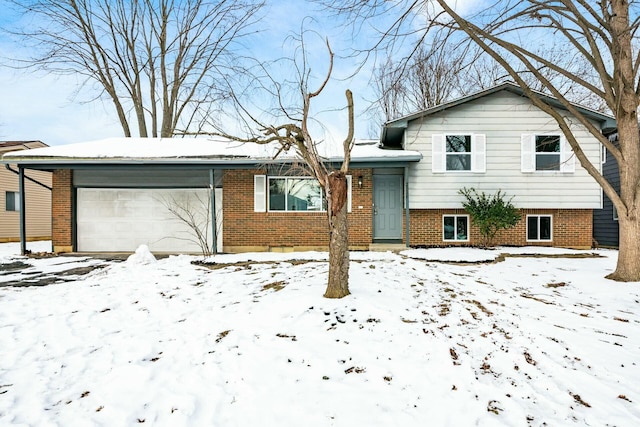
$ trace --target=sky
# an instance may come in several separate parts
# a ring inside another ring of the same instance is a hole
[[[1,65],[11,63],[8,59],[28,53],[20,43],[14,42],[4,34],[0,34],[0,84],[5,102],[0,103],[0,140],[40,140],[50,145],[55,145],[88,141],[110,137],[122,136],[122,130],[112,107],[108,101],[83,102],[91,98],[91,93],[85,92],[76,95],[79,77],[72,75],[59,76],[25,70],[17,70]],[[299,31],[303,17],[315,16],[305,20],[305,27],[317,31],[318,36],[310,36],[312,71],[315,75],[322,76],[326,69],[326,51],[322,44],[326,36],[338,56],[352,48],[354,42],[350,32],[343,27],[336,27],[306,3],[294,1],[271,1],[265,10],[266,18],[259,24],[263,29],[249,46],[249,52],[270,59],[291,54],[292,44],[286,41],[288,36]],[[316,116],[327,129],[328,133],[341,141],[346,135],[346,115],[344,111],[328,112],[346,106],[344,91],[349,87],[354,93],[357,112],[356,137],[364,138],[377,135],[378,130],[371,131],[372,127],[365,112],[372,98],[369,87],[369,78],[366,67],[359,75],[351,76],[359,62],[353,59],[337,58],[332,81],[317,105],[321,106],[317,111],[326,111]],[[14,25],[21,18],[7,13],[0,21],[5,26]]]
[[[637,284],[613,282],[603,277],[615,268],[618,251],[602,249],[584,251],[539,247],[483,249],[471,248],[412,249],[400,252],[351,252],[349,296],[335,300],[323,298],[328,268],[327,252],[221,254],[207,259],[207,267],[193,264],[203,258],[183,255],[156,259],[143,245],[124,262],[84,257],[20,257],[18,243],[0,244],[0,263],[8,267],[0,277],[0,425],[127,426],[299,426],[317,427],[390,426],[636,426],[640,424],[640,334],[640,291]],[[34,252],[50,250],[50,242],[28,242]]]
[[[349,25],[341,24],[310,2],[295,0],[268,0],[263,21],[257,25],[262,30],[247,46],[249,54],[267,60],[290,56],[293,48],[289,36],[299,33],[301,26],[316,33],[307,37],[312,74],[317,79],[325,75],[327,60],[324,39],[328,40],[336,56],[332,79],[320,98],[313,102],[316,107],[313,117],[323,125],[314,127],[314,134],[340,143],[347,134],[346,102],[344,92],[348,87],[354,94],[356,115],[355,138],[378,138],[382,123],[371,120],[370,107],[375,97],[370,79],[375,55],[362,66],[362,58],[348,57],[354,48],[369,48],[376,42],[378,34],[370,24],[362,26],[356,34]],[[40,140],[52,146],[122,136],[122,130],[109,101],[86,102],[92,98],[92,92],[75,93],[80,83],[76,75],[54,75],[10,68],[11,58],[29,55],[22,43],[14,41],[4,33],[0,33],[0,83],[4,102],[0,103],[0,140]],[[0,26],[10,28],[25,19],[9,12],[6,0],[0,0],[3,15],[0,19]],[[464,10],[479,2],[466,0],[454,2],[459,10]],[[383,16],[375,22],[381,29],[392,16]],[[420,25],[422,19],[417,19],[414,25]],[[406,1],[398,1],[401,6]]]

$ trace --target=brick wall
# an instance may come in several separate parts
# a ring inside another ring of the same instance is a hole
[[[223,173],[223,207],[224,211],[223,244],[225,251],[256,250],[266,250],[287,247],[327,248],[329,240],[326,213],[322,212],[254,212],[254,175],[262,175],[266,172],[262,170],[228,170]],[[371,243],[372,223],[372,181],[370,168],[349,171],[352,176],[352,212],[348,215],[349,223],[349,241],[351,247],[366,248]],[[363,187],[358,188],[358,176],[363,176]]]
[[[73,186],[72,180],[73,174],[72,170],[57,170],[53,172],[52,183],[52,243],[54,252],[68,252],[73,250],[72,219],[72,208]]]
[[[592,244],[592,210],[584,209],[525,209],[520,211],[522,219],[514,228],[499,232],[495,240],[496,245],[503,245],[524,246],[531,245],[585,248],[590,248]],[[412,210],[410,214],[411,228],[410,245],[415,246],[441,246],[464,245],[478,245],[482,241],[478,229],[470,225],[470,242],[443,242],[442,216],[446,214],[463,215],[467,213],[462,209],[434,209],[432,210]],[[552,215],[552,242],[526,242],[526,215]]]

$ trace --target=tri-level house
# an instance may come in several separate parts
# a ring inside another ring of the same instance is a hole
[[[501,189],[522,212],[522,219],[516,227],[498,235],[498,245],[538,245],[591,248],[593,211],[602,207],[602,194],[597,184],[578,163],[554,120],[531,103],[517,86],[507,83],[385,124],[379,141],[357,141],[352,152],[349,175],[348,213],[351,249],[365,250],[380,243],[407,246],[478,245],[480,236],[462,206],[463,197],[457,192],[464,187],[491,193]],[[190,139],[115,138],[106,140],[6,154],[1,161],[17,163],[21,169],[53,171],[53,247],[55,251],[107,252],[135,250],[138,245],[147,244],[155,252],[199,252],[192,228],[176,215],[176,206],[186,207],[216,250],[225,252],[326,249],[329,241],[323,192],[316,182],[295,166],[295,153],[284,153],[274,158],[278,148],[218,140]],[[601,165],[600,143],[565,113],[586,155],[596,165]],[[579,107],[604,133],[616,127],[611,117]],[[336,147],[324,146],[327,163],[337,165],[343,160]],[[562,106],[552,98],[539,95],[558,110]]]
[[[498,235],[497,243],[505,245],[547,245],[586,248],[592,245],[592,213],[602,208],[602,193],[598,184],[580,165],[554,119],[533,105],[517,85],[505,83],[495,87],[385,124],[381,141],[385,146],[420,151],[425,158],[410,168],[407,185],[410,202],[410,245],[475,244],[479,237],[468,216],[461,208],[463,197],[457,192],[464,187],[491,193],[502,190],[521,211],[522,219],[516,227]],[[538,94],[542,99],[562,112],[589,160],[599,168],[602,163],[601,144],[553,98]],[[614,118],[586,108],[577,108],[605,133],[609,133],[616,128]]]

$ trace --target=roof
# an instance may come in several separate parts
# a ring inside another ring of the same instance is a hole
[[[6,153],[0,162],[20,164],[24,166],[41,168],[88,164],[109,164],[113,165],[132,164],[163,164],[214,165],[228,167],[269,163],[285,163],[298,159],[294,149],[278,154],[280,147],[278,143],[267,144],[245,143],[219,138],[131,138],[121,137],[100,140]],[[355,143],[351,155],[351,163],[382,162],[408,162],[419,161],[423,156],[417,151],[382,149],[378,141],[362,140]],[[342,162],[341,144],[318,144],[319,152],[330,162]]]
[[[47,147],[47,145],[39,140],[33,140],[29,141],[0,141],[0,152],[6,152],[18,150],[31,149],[42,147]]]
[[[506,82],[495,86],[446,103],[441,104],[427,109],[386,122],[383,126],[381,140],[384,145],[400,145],[397,142],[402,140],[402,136],[410,121],[426,117],[458,106],[487,96],[505,90],[520,96],[525,96],[523,89],[519,86],[512,82]],[[599,123],[603,133],[609,133],[616,129],[616,122],[614,117],[577,104],[572,104],[578,111],[587,117]],[[537,96],[546,103],[556,108],[562,109],[566,109],[558,99],[534,90]]]

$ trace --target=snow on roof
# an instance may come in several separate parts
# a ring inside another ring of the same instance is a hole
[[[278,154],[277,159],[281,161],[296,158],[295,149],[277,154],[280,147],[278,143],[267,144],[245,143],[219,138],[133,138],[120,137],[81,143],[69,144],[16,152],[9,152],[2,157],[2,161],[43,163],[50,161],[140,160],[157,160],[184,159],[195,160],[222,159],[230,161],[237,160],[259,160],[264,161],[273,160]],[[420,160],[421,154],[415,151],[381,149],[376,140],[358,140],[355,144],[351,154],[352,161],[369,161],[379,159],[414,161]],[[319,153],[329,160],[342,160],[341,144],[319,143]]]

